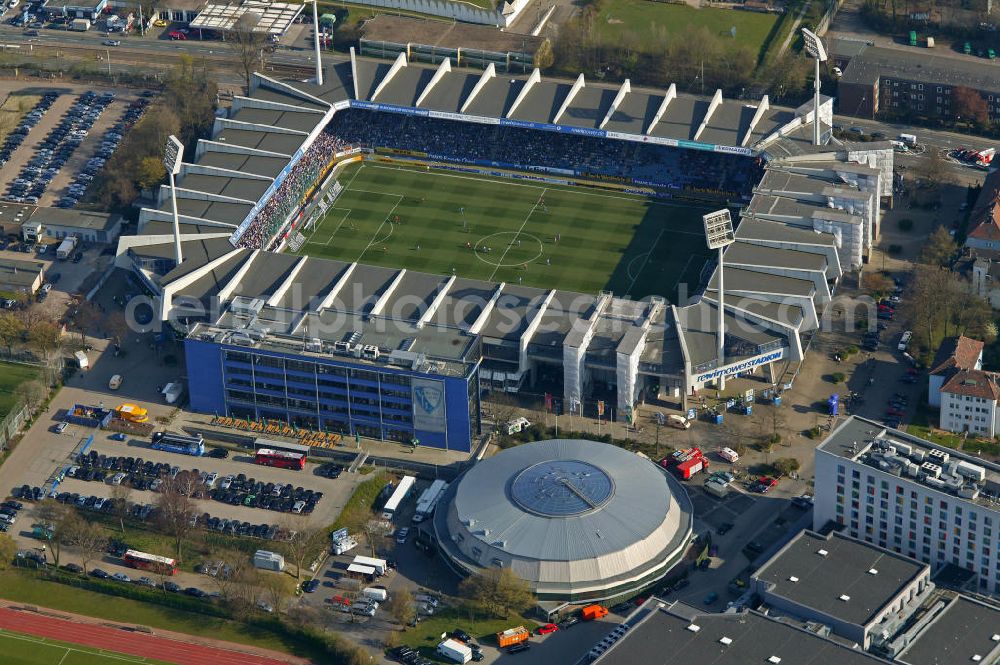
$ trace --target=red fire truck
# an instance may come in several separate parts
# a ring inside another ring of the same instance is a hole
[[[662,466],[672,471],[680,478],[684,480],[690,479],[694,475],[709,468],[709,461],[702,451],[698,448],[693,448],[675,451],[671,456],[666,457],[659,462]]]

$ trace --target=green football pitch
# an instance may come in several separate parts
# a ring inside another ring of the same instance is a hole
[[[656,294],[675,301],[679,284],[688,284],[687,292],[695,290],[707,256],[701,216],[710,209],[677,204],[624,193],[375,164],[350,165],[337,179],[345,188],[323,218],[303,233],[307,241],[300,249],[301,254],[483,280],[592,293],[605,290],[635,298]]]
[[[6,665],[166,665],[165,661],[158,661],[95,649],[88,647],[53,641],[43,638],[0,630],[0,663]]]

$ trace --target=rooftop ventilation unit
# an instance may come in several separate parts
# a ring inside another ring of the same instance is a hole
[[[921,470],[927,477],[937,479],[939,478],[943,469],[937,464],[930,462],[924,462],[921,466]]]
[[[992,641],[996,642],[1000,642],[1000,634],[993,634],[991,638]]]
[[[790,576],[788,579],[789,581],[793,583],[797,583],[799,580],[799,578],[795,576]]]
[[[984,467],[963,461],[958,461],[956,467],[957,474],[970,479],[976,482],[984,482],[986,475],[986,471]]]
[[[827,550],[823,549],[819,549],[817,552],[818,555],[821,556],[825,557],[829,554]]]
[[[720,643],[727,646],[731,644],[732,644],[733,640],[730,638],[726,636],[722,636],[719,640]]]
[[[351,332],[348,338],[347,342],[352,345],[358,343],[362,336],[362,332],[356,330]]]
[[[314,338],[305,343],[305,350],[311,352],[317,353],[322,352],[323,347],[322,342],[319,338]]]
[[[874,568],[870,568],[868,571],[868,574],[872,575],[876,575],[878,574],[878,570]]]
[[[972,662],[979,662],[982,660],[982,656],[978,654],[976,654],[971,657]]]
[[[692,633],[696,633],[700,631],[702,629],[696,624],[692,623],[685,628]]]
[[[932,461],[943,466],[950,458],[950,454],[944,451],[933,449],[928,452],[928,457]]]
[[[781,662],[782,659],[780,657],[771,655],[768,659],[768,662],[774,664],[772,665],[776,665]]]
[[[839,600],[846,602],[850,600],[850,596],[845,594],[843,594],[839,596]]]

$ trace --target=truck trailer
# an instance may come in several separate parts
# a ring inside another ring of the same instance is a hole
[[[65,260],[71,256],[76,248],[78,240],[76,236],[66,236],[56,249],[56,255],[58,260]],[[87,21],[84,19],[78,19],[81,20]]]
[[[472,650],[462,642],[458,640],[449,638],[441,642],[437,647],[437,653],[443,657],[458,663],[466,663],[472,660]]]

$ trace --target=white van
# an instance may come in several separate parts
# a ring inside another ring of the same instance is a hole
[[[512,435],[520,432],[530,427],[531,423],[524,417],[519,417],[507,423],[506,428],[507,435]]]
[[[687,430],[691,427],[690,421],[683,416],[677,415],[670,415],[667,421],[670,426],[675,428]]]

